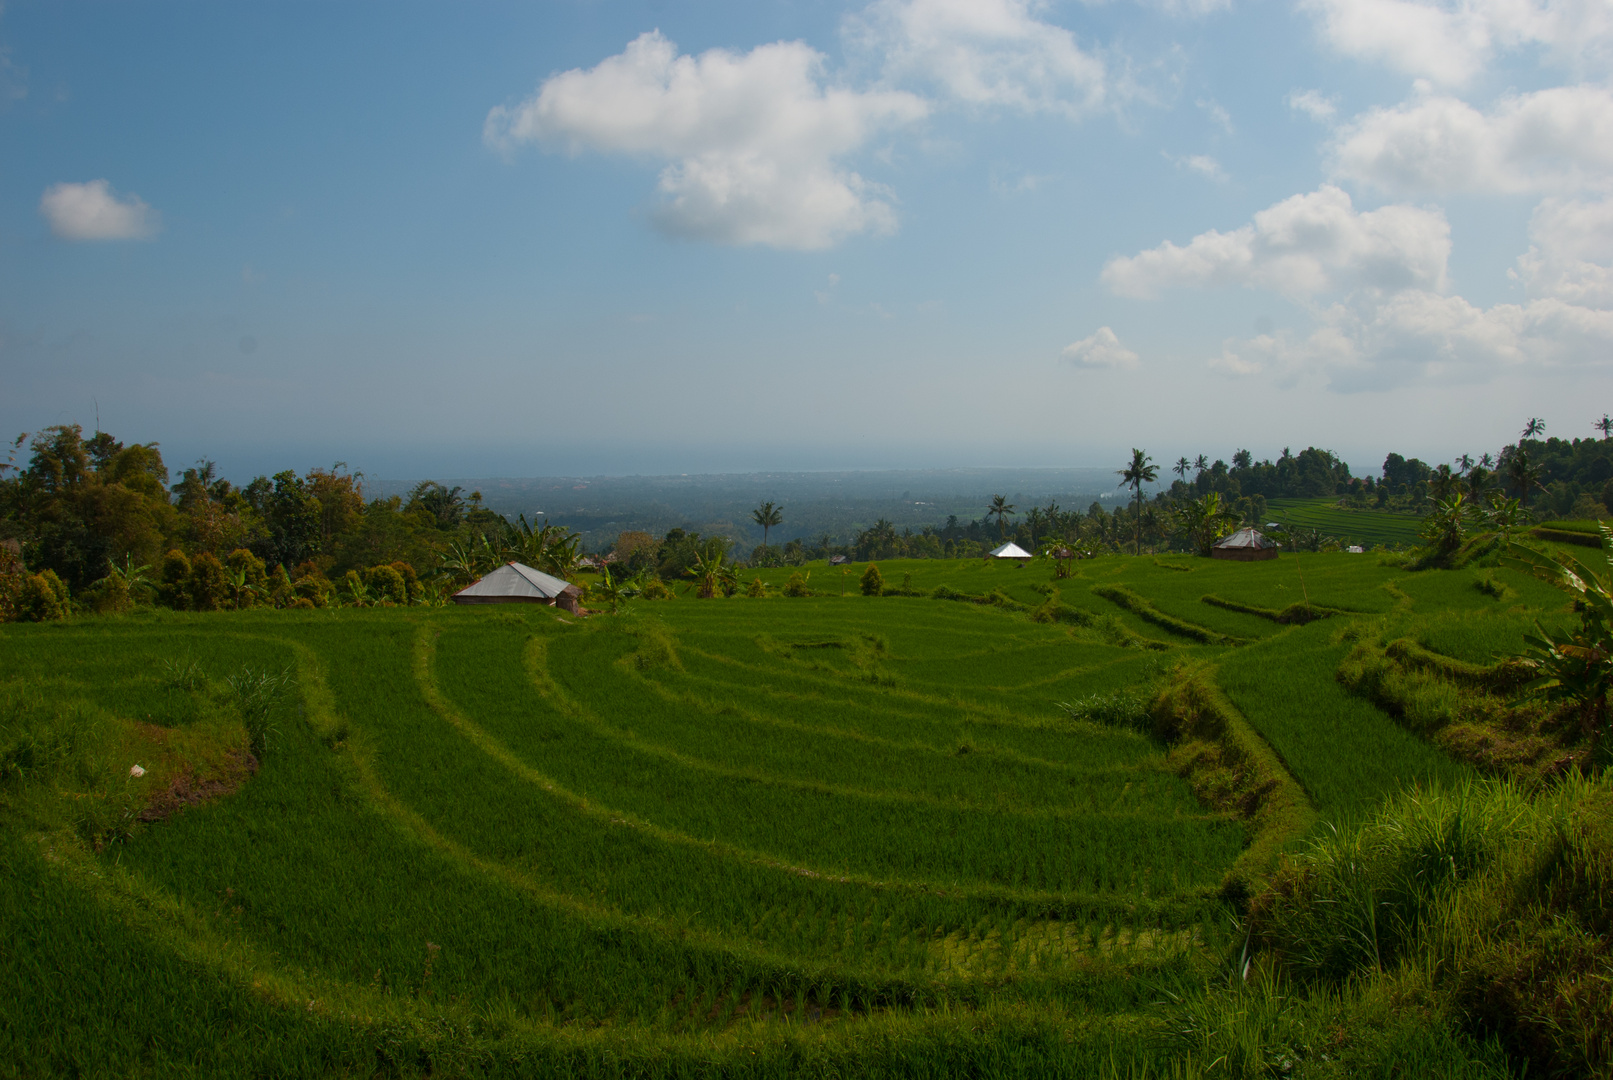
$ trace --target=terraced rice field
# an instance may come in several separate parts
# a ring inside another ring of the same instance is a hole
[[[1419,542],[1421,519],[1413,515],[1373,510],[1357,510],[1340,507],[1334,497],[1310,499],[1273,499],[1268,504],[1268,518],[1296,528],[1315,529],[1335,537],[1345,544],[1413,546]]]
[[[0,986],[48,1007],[7,1016],[5,1049],[52,1072],[574,1072],[805,1071],[1047,1068],[1099,1073],[1118,1053],[1129,1071],[1170,1059],[1169,1046],[1136,1038],[1163,993],[1193,993],[1203,961],[1237,945],[1217,888],[1252,838],[1246,822],[1206,807],[1168,766],[1166,748],[1138,730],[1071,720],[1058,703],[1158,682],[1181,660],[1219,662],[1232,699],[1287,762],[1326,819],[1341,820],[1408,782],[1452,779],[1463,771],[1333,684],[1334,622],[1297,629],[1201,601],[1209,593],[1265,610],[1305,597],[1368,617],[1421,601],[1458,611],[1495,605],[1467,579],[1436,587],[1355,556],[1240,565],[1147,557],[1099,560],[1055,584],[1044,569],[970,563],[887,564],[891,585],[1003,594],[998,606],[917,597],[672,601],[579,621],[528,608],[159,615],[3,630],[6,753],[37,753],[1,788]],[[182,790],[186,768],[246,736],[224,679],[247,669],[288,672],[293,689],[263,727],[262,767],[236,789],[148,823],[137,819],[153,792]],[[1122,584],[1168,615],[1246,644],[1205,646],[1090,590]],[[1085,622],[1030,620],[1053,586]],[[840,584],[820,567],[812,585]]]

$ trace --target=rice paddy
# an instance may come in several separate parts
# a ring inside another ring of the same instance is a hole
[[[1472,774],[1336,683],[1343,629],[1398,613],[1427,613],[1426,646],[1459,655],[1501,648],[1557,599],[1505,570],[1507,602],[1474,588],[1477,571],[1414,575],[1357,555],[1237,565],[1177,556],[1099,559],[1054,582],[1043,564],[883,563],[886,581],[912,595],[865,598],[823,566],[812,569],[816,597],[638,602],[587,620],[527,607],[146,615],[0,630],[0,941],[0,1061],[26,1063],[20,1074],[641,1074],[840,1072],[1109,1075],[1182,1067],[1181,1048],[1160,1037],[1160,1001],[1202,992],[1202,974],[1241,941],[1221,883],[1254,838],[1251,822],[1202,801],[1146,727],[1077,720],[1060,703],[1161,686],[1181,663],[1210,664],[1231,700],[1303,787],[1324,824],[1359,819],[1411,783],[1460,783]],[[1277,611],[1301,599],[1342,613],[1298,627],[1203,601],[1206,595]],[[243,704],[241,673],[285,673],[287,692],[253,719]],[[246,745],[260,750],[255,774],[240,766]]]
[[[1324,497],[1309,499],[1273,499],[1268,504],[1268,516],[1290,527],[1318,530],[1347,544],[1412,546],[1418,543],[1422,518],[1411,514],[1367,509],[1360,510],[1339,506],[1337,498]]]

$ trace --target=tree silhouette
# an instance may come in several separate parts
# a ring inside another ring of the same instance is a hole
[[[1176,473],[1181,480],[1185,481],[1186,472],[1193,466],[1185,456],[1181,456],[1171,469]]]
[[[1540,485],[1541,470],[1531,464],[1526,453],[1520,447],[1510,456],[1507,467],[1507,475],[1513,486],[1518,492],[1522,508],[1527,512],[1530,492]]]
[[[1522,433],[1522,439],[1528,439],[1533,438],[1544,433],[1546,426],[1544,419],[1536,417],[1531,417],[1527,421]]]
[[[1199,453],[1192,464],[1197,474],[1201,474],[1209,468],[1210,463],[1205,455]]]
[[[782,512],[773,502],[769,501],[763,503],[752,512],[753,520],[764,529],[764,548],[767,544],[767,540],[769,529],[782,523]]]
[[[1600,420],[1593,423],[1593,428],[1601,432],[1604,440],[1613,437],[1613,418],[1604,413],[1603,417]]]
[[[1129,465],[1116,473],[1122,477],[1120,487],[1130,486],[1134,489],[1136,506],[1136,554],[1140,555],[1142,526],[1141,517],[1141,487],[1143,483],[1154,483],[1158,476],[1158,467],[1151,463],[1152,459],[1142,450],[1133,447],[1133,456]]]
[[[1006,502],[1006,497],[1002,495],[995,495],[991,504],[986,513],[988,519],[995,516],[998,520],[1000,539],[1005,540],[1005,531],[1006,519],[1015,515],[1015,506]]]
[[[1462,453],[1455,461],[1458,471],[1465,474],[1476,464],[1475,460],[1467,453]]]

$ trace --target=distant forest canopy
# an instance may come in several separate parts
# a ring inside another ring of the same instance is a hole
[[[63,425],[18,438],[0,472],[0,560],[19,561],[28,574],[48,571],[73,596],[142,567],[156,580],[203,567],[214,591],[247,588],[289,599],[303,580],[307,597],[345,577],[396,587],[382,567],[393,567],[411,599],[427,582],[460,580],[477,564],[467,553],[543,552],[560,569],[575,568],[583,553],[582,537],[553,520],[544,530],[489,509],[480,493],[425,480],[401,494],[373,498],[362,477],[340,463],[301,474],[288,470],[236,486],[203,461],[172,478],[157,443],[125,444],[109,434]],[[904,525],[883,514],[836,531],[807,535],[785,501],[766,546],[760,521],[700,534],[693,522],[671,527],[658,535],[626,527],[589,545],[600,555],[615,551],[626,565],[666,577],[682,575],[714,539],[738,562],[792,562],[841,554],[858,558],[975,556],[1009,538],[1032,550],[1052,539],[1106,551],[1141,540],[1151,547],[1200,547],[1186,518],[1212,494],[1222,522],[1263,522],[1270,499],[1337,497],[1343,505],[1420,514],[1457,485],[1476,494],[1495,490],[1524,500],[1535,512],[1561,517],[1604,516],[1613,504],[1613,440],[1538,438],[1542,425],[1532,420],[1527,436],[1495,453],[1432,465],[1391,452],[1378,476],[1356,477],[1335,453],[1312,447],[1259,462],[1241,448],[1227,461],[1199,458],[1156,467],[1162,488],[1136,505],[1118,485],[1085,508],[1019,505],[1002,496],[983,515]],[[903,494],[900,507],[925,509]]]

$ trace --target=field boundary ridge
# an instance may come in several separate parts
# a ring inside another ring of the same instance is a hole
[[[1199,664],[1179,667],[1173,679],[1157,694],[1149,708],[1155,736],[1170,744],[1169,765],[1188,781],[1203,802],[1246,819],[1252,827],[1251,841],[1223,878],[1222,895],[1241,902],[1257,892],[1261,880],[1274,868],[1284,847],[1310,830],[1318,819],[1317,810],[1274,748],[1247,722],[1214,680],[1215,667]]]

